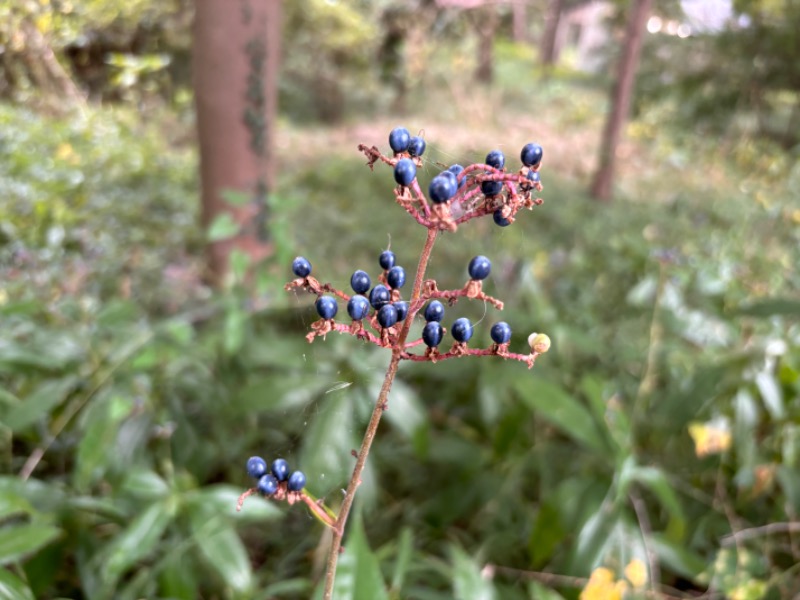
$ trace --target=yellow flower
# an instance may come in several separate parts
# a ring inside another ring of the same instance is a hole
[[[695,445],[695,452],[698,458],[713,454],[723,453],[730,448],[732,440],[732,435],[726,423],[720,422],[713,422],[701,423],[695,422],[688,425],[689,433],[693,440]]]
[[[624,594],[628,586],[624,580],[615,581],[614,573],[610,569],[603,567],[599,567],[592,572],[589,580],[579,596],[579,600],[622,600]]]
[[[648,580],[648,575],[646,566],[642,560],[638,559],[634,559],[625,567],[624,571],[625,577],[634,588],[641,588],[645,586]]]

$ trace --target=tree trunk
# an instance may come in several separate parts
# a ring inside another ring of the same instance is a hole
[[[512,4],[512,33],[514,42],[519,43],[526,43],[528,35],[527,14],[527,5],[520,0],[518,0]]]
[[[651,11],[652,0],[635,0],[627,23],[622,55],[619,62],[616,80],[612,91],[611,102],[600,145],[599,165],[589,192],[596,199],[606,201],[610,199],[613,185],[615,160],[617,148],[629,112],[635,79],[635,75],[640,56],[645,26]]]
[[[479,82],[485,84],[492,84],[494,72],[493,65],[493,45],[498,22],[498,16],[496,7],[491,5],[473,11],[478,39],[478,63],[475,75],[475,79]]]
[[[542,38],[540,48],[540,61],[543,66],[548,67],[556,63],[556,38],[559,24],[564,5],[564,0],[549,0],[545,17],[545,29]]]
[[[274,180],[272,143],[277,107],[277,73],[279,65],[280,33],[280,0],[197,0],[194,27],[193,70],[200,157],[200,174],[202,189],[202,222],[207,229],[222,213],[229,213],[239,230],[230,237],[208,243],[208,275],[212,283],[220,285],[228,272],[230,255],[234,250],[247,254],[252,266],[272,253],[272,248],[266,232],[267,215],[267,196]],[[245,201],[232,203],[223,198],[227,191],[237,192]]]

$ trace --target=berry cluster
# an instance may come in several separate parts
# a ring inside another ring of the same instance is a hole
[[[371,169],[378,160],[394,167],[394,180],[398,185],[394,192],[397,202],[421,224],[429,228],[455,231],[458,225],[471,219],[491,214],[495,223],[502,228],[512,224],[520,208],[530,208],[543,202],[531,195],[543,189],[539,172],[543,155],[543,147],[534,143],[525,144],[520,153],[521,166],[516,172],[508,172],[505,167],[506,159],[502,151],[493,149],[486,156],[484,163],[470,165],[466,168],[459,164],[449,166],[430,181],[426,198],[417,180],[417,168],[421,166],[426,145],[422,137],[413,137],[405,127],[397,127],[389,134],[389,144],[393,152],[393,157],[384,156],[377,147],[358,146],[368,159]]]
[[[280,500],[289,492],[302,492],[307,479],[302,471],[295,471],[290,474],[289,466],[286,460],[282,458],[278,458],[273,461],[269,470],[266,461],[258,456],[254,456],[247,460],[246,468],[248,475],[257,481],[256,490],[264,496],[277,496]]]

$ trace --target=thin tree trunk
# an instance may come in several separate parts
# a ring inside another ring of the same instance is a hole
[[[492,5],[475,10],[474,15],[478,37],[478,63],[475,75],[475,79],[479,82],[485,84],[491,84],[493,80],[494,70],[494,63],[493,45],[498,22],[498,16],[496,7]]]
[[[512,30],[513,40],[517,43],[526,43],[528,35],[527,16],[527,4],[520,0],[515,0],[512,5]]]
[[[62,103],[72,106],[83,104],[84,100],[83,94],[75,83],[59,62],[49,42],[31,19],[26,17],[20,21],[20,32],[24,40],[21,56],[31,82],[49,98],[57,98]]]
[[[229,213],[240,229],[230,238],[208,243],[208,274],[213,283],[220,284],[228,272],[230,254],[235,250],[245,253],[253,265],[273,252],[266,234],[267,198],[274,176],[272,142],[277,106],[277,72],[279,65],[280,31],[280,0],[197,0],[194,28],[193,71],[200,155],[200,172],[202,188],[202,222],[207,227],[223,212]],[[227,190],[246,195],[247,202],[234,205],[226,201],[223,195]]]
[[[559,24],[564,5],[564,0],[549,0],[545,17],[545,27],[540,46],[540,61],[543,66],[548,67],[556,63],[556,38]]]
[[[634,0],[627,24],[622,54],[619,62],[616,80],[612,91],[610,108],[601,139],[599,165],[591,186],[590,194],[596,199],[606,201],[611,198],[613,184],[616,153],[623,129],[628,117],[635,80],[635,75],[639,60],[646,22],[651,12],[652,0]]]

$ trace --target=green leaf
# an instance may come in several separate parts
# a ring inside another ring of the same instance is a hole
[[[159,580],[161,596],[178,600],[195,600],[200,597],[198,593],[198,582],[196,578],[197,567],[184,552],[169,552],[162,563],[159,573]]]
[[[391,589],[396,597],[402,590],[404,580],[411,561],[413,550],[413,533],[410,528],[404,527],[401,531],[397,544],[397,549],[394,569],[392,578]]]
[[[634,465],[632,457],[621,468],[619,487],[622,493],[627,493],[627,484],[633,480],[645,487],[655,495],[671,518],[668,527],[667,536],[673,541],[678,542],[683,539],[686,523],[681,503],[669,482],[667,477],[661,469],[655,467]]]
[[[563,596],[539,583],[534,581],[529,583],[529,597],[533,600],[564,600]]]
[[[515,387],[525,405],[559,428],[567,435],[591,451],[607,453],[610,449],[608,444],[600,432],[595,421],[587,408],[557,385],[542,379],[538,379],[534,381],[524,378],[520,378],[515,381]]]
[[[740,307],[736,312],[736,314],[755,317],[788,316],[800,316],[800,301],[787,298],[773,298],[747,304]]]
[[[14,574],[4,568],[0,568],[0,600],[34,600],[34,596],[30,588]]]
[[[197,512],[192,515],[191,520],[194,540],[207,567],[213,571],[233,590],[239,594],[252,596],[253,576],[247,551],[233,528],[221,517]]]
[[[426,414],[417,395],[411,387],[399,380],[394,381],[389,399],[390,410],[385,412],[385,418],[409,439],[413,437],[417,429],[426,423]],[[373,398],[377,397],[383,377],[375,388]]]
[[[696,580],[697,576],[707,567],[706,562],[699,556],[686,548],[683,544],[671,542],[664,537],[658,534],[652,534],[648,540],[648,544],[664,563],[672,570],[678,574],[691,580]]]
[[[122,489],[125,494],[141,500],[157,500],[166,496],[169,492],[169,486],[158,474],[148,469],[140,468],[131,469],[122,485]]]
[[[208,229],[207,238],[209,242],[215,242],[224,240],[236,236],[240,230],[240,226],[234,219],[231,213],[227,212],[220,212],[214,219]]]
[[[536,517],[529,537],[528,548],[531,562],[534,567],[540,567],[546,564],[553,555],[555,551],[566,535],[561,520],[560,507],[549,500],[542,503]]]
[[[346,550],[340,557],[333,596],[334,600],[357,600],[369,598],[371,600],[389,600],[387,594],[377,558],[372,552],[368,544],[360,515],[355,515],[348,538]]]
[[[197,490],[187,494],[188,510],[193,511],[204,511],[205,515],[209,513],[253,522],[277,519],[281,517],[283,513],[274,503],[258,496],[248,497],[241,512],[236,511],[237,502],[239,497],[244,490],[238,487],[220,484],[206,487],[201,490]]]
[[[304,435],[300,462],[305,472],[325,476],[325,480],[334,486],[346,480],[352,465],[351,449],[357,446],[353,437],[353,409],[350,393],[327,394],[316,405],[315,414]],[[323,496],[323,491],[311,488],[316,493]]]
[[[0,527],[0,564],[7,564],[35,552],[52,541],[61,534],[61,530],[54,526],[35,523],[20,525],[11,525]]]
[[[479,565],[457,545],[450,545],[450,552],[453,570],[452,572],[454,597],[458,600],[494,600],[496,596],[494,587],[491,581],[483,576]]]
[[[244,206],[248,204],[253,200],[252,196],[244,192],[232,189],[225,189],[220,194],[225,202],[233,206]]]
[[[46,416],[49,412],[61,403],[74,386],[78,378],[73,376],[60,379],[46,381],[40,385],[27,397],[19,404],[12,408],[5,417],[5,424],[13,431],[19,433]]]
[[[773,419],[779,420],[785,418],[785,407],[781,390],[773,374],[769,372],[763,371],[757,374],[755,378],[755,382],[765,406]]]

